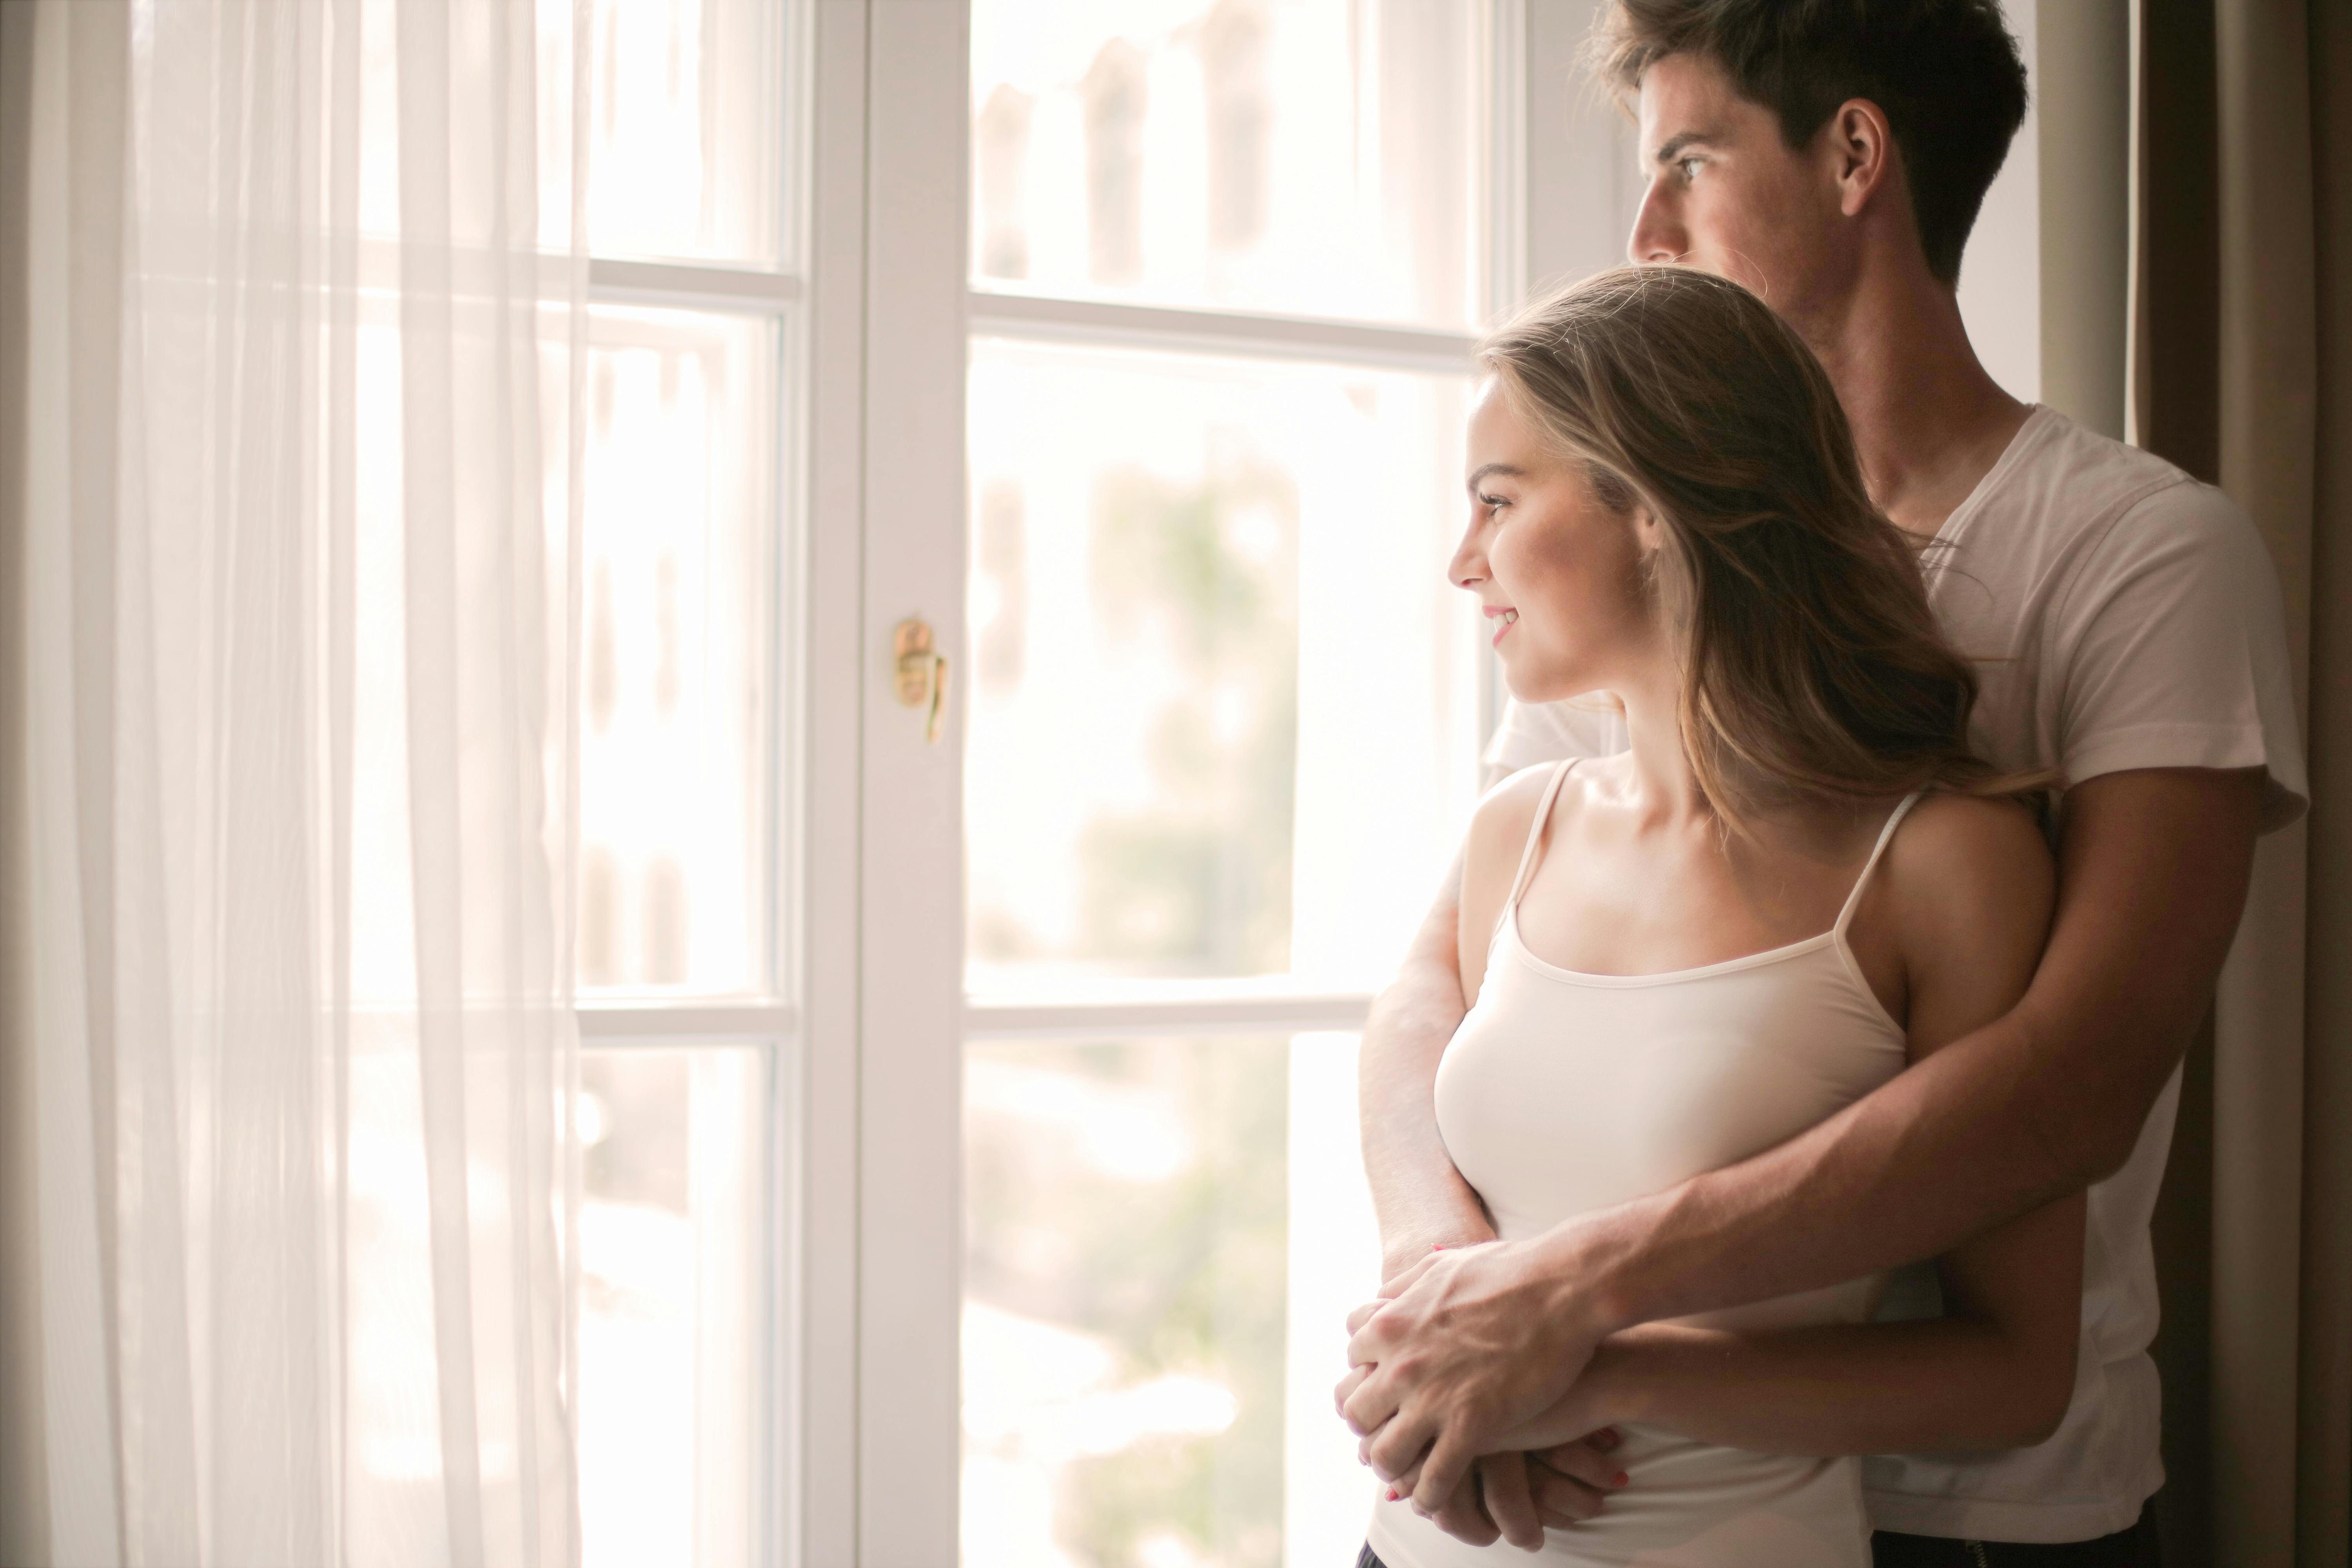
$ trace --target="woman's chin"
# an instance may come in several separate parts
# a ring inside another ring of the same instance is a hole
[[[1583,695],[1595,688],[1588,681],[1580,681],[1573,676],[1558,671],[1526,670],[1505,660],[1503,671],[1505,688],[1512,698],[1524,704],[1539,704],[1555,702]]]

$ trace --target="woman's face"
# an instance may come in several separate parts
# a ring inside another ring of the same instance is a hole
[[[1663,654],[1660,622],[1644,564],[1659,542],[1657,526],[1643,513],[1615,514],[1600,501],[1581,465],[1555,457],[1523,416],[1497,377],[1488,377],[1476,395],[1466,434],[1470,522],[1449,567],[1450,581],[1479,596],[1513,696],[1527,701],[1558,700],[1601,689],[1622,689]]]

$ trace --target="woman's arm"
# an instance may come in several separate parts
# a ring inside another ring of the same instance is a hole
[[[1432,1086],[1437,1065],[1465,1011],[1457,959],[1460,868],[1457,860],[1391,983],[1374,999],[1357,1056],[1360,1151],[1380,1234],[1383,1283],[1415,1265],[1434,1247],[1467,1246],[1495,1238],[1477,1195],[1455,1170],[1436,1129]]]
[[[1766,1451],[1818,1454],[2001,1449],[2040,1442],[2063,1416],[2074,1384],[2084,1235],[2084,1198],[2078,1193],[1969,1240],[1940,1260],[1947,1316],[1925,1321],[1747,1332],[1649,1324],[1605,1340],[1585,1378],[1517,1435],[1512,1446],[1545,1447],[1619,1421],[1653,1424],[1701,1440]],[[2039,833],[2022,809],[2000,802],[1937,795],[1922,802],[1896,837],[1850,931],[1858,962],[1890,1011],[1906,1019],[1908,1052],[1916,1063],[2009,1010],[2029,984],[2047,931],[2053,898],[2053,872]]]

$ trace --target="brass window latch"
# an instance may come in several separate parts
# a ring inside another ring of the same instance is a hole
[[[935,649],[932,627],[917,616],[901,621],[894,630],[895,690],[899,704],[912,708],[929,704],[924,734],[928,743],[936,743],[940,735],[950,669],[949,659]]]

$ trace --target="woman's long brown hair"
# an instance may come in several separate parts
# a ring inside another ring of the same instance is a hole
[[[2042,781],[1999,774],[1970,751],[1966,729],[1979,687],[1973,668],[1945,641],[1929,606],[1915,548],[1867,496],[1848,425],[1829,379],[1807,346],[1770,309],[1733,282],[1684,267],[1642,266],[1606,271],[1538,301],[1486,340],[1478,356],[1559,452],[1585,465],[1601,501],[1622,513],[1645,508],[1669,541],[1654,579],[1681,649],[1683,739],[1700,789],[1733,832],[1758,811],[1803,799],[1879,797],[1930,786],[1982,794],[2015,793]]]

